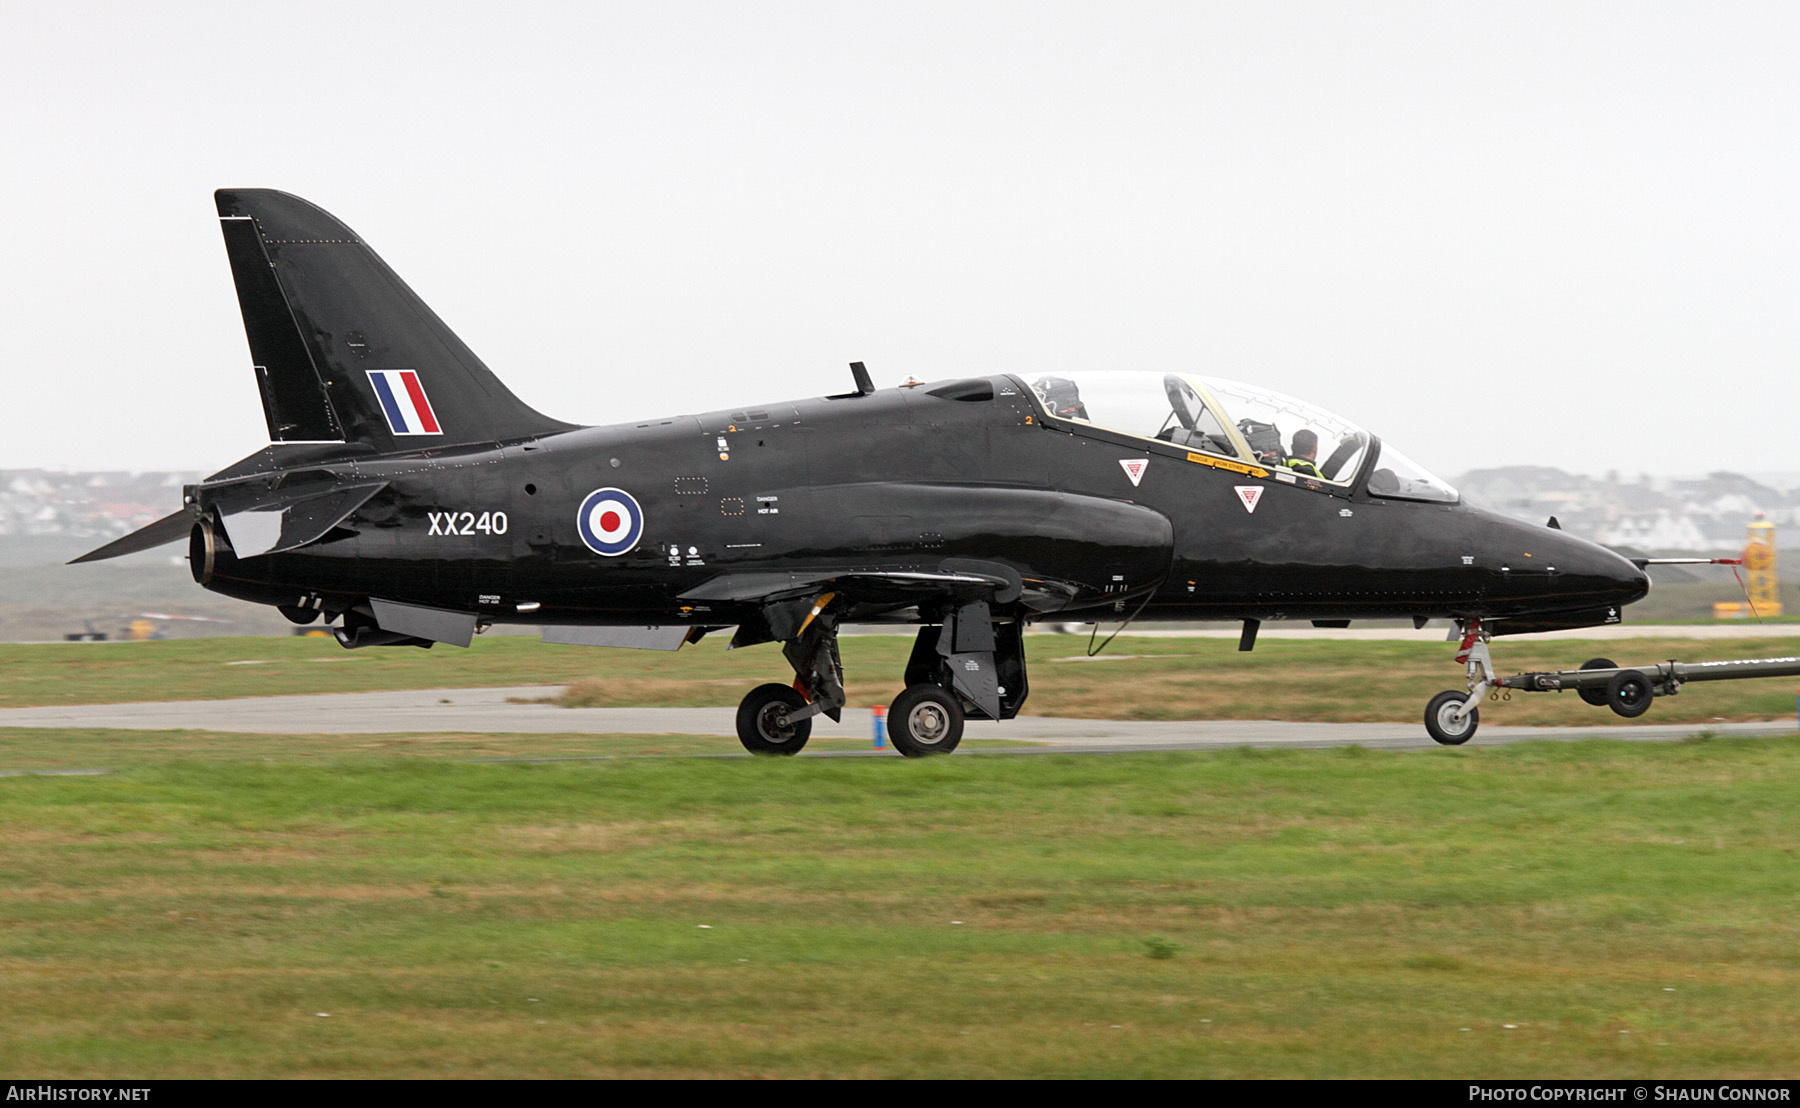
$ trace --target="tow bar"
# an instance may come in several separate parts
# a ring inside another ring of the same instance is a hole
[[[1675,660],[1644,666],[1618,667],[1606,659],[1595,659],[1578,670],[1524,673],[1501,677],[1496,683],[1500,688],[1533,692],[1575,689],[1588,704],[1605,704],[1621,717],[1634,718],[1647,711],[1654,697],[1675,695],[1683,684],[1691,682],[1794,676],[1800,675],[1800,657],[1683,663]]]
[[[1675,695],[1687,682],[1800,676],[1800,656],[1687,663],[1675,660],[1644,666],[1620,666],[1606,658],[1591,659],[1576,670],[1496,675],[1487,645],[1492,633],[1476,618],[1457,621],[1463,636],[1456,660],[1467,668],[1467,690],[1446,690],[1428,701],[1424,722],[1429,735],[1441,745],[1459,745],[1471,739],[1479,724],[1479,702],[1484,698],[1510,698],[1510,690],[1541,692],[1574,689],[1583,701],[1594,706],[1607,705],[1620,717],[1635,718],[1646,713],[1655,697]],[[1747,558],[1631,558],[1641,570],[1653,565],[1706,564],[1741,567]]]

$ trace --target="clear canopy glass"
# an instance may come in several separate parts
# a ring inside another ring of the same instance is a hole
[[[1434,475],[1384,440],[1368,483],[1368,492],[1373,496],[1447,503],[1455,503],[1460,495],[1454,488]]]
[[[1343,484],[1355,479],[1370,440],[1368,433],[1352,423],[1318,407],[1273,390],[1219,378],[1198,378],[1230,414],[1253,459],[1260,465],[1288,468],[1303,475]]]
[[[1050,414],[1143,438],[1157,439],[1204,453],[1286,471],[1298,477],[1343,486],[1356,479],[1373,439],[1363,428],[1317,406],[1276,391],[1226,379],[1196,375],[1129,371],[1099,371],[1042,376],[1029,383]],[[1384,442],[1368,487],[1373,496],[1448,502],[1458,499],[1454,489]]]

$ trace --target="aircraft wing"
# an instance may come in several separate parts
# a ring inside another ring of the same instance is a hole
[[[981,598],[1007,603],[1020,597],[1023,583],[1017,572],[1002,564],[951,559],[934,569],[879,569],[857,568],[805,571],[758,571],[720,574],[681,594],[680,599],[698,604],[756,605],[761,617],[741,625],[732,645],[741,646],[794,637],[822,598],[841,599],[849,611],[876,612],[932,603],[954,604]],[[693,623],[634,627],[548,624],[543,627],[543,641],[552,643],[672,651],[714,628],[697,615]]]
[[[693,601],[770,602],[810,595],[833,586],[873,601],[890,598],[911,602],[922,596],[941,595],[947,598],[967,593],[1010,592],[1002,601],[1017,598],[1022,585],[1018,573],[996,563],[979,563],[993,568],[986,570],[940,568],[934,571],[918,570],[851,569],[839,571],[788,572],[755,572],[723,574],[681,594],[681,599]]]
[[[858,568],[826,569],[808,571],[724,573],[680,595],[682,600],[699,604],[715,603],[754,604],[760,609],[761,627],[755,619],[740,624],[734,646],[792,638],[815,613],[815,605],[838,600],[840,609],[855,618],[857,614],[870,616],[911,606],[954,606],[977,600],[1004,604],[1019,599],[1026,587],[1018,572],[1005,564],[965,559],[947,559],[935,567],[911,569]]]

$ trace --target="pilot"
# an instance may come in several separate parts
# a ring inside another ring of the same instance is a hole
[[[1081,399],[1077,384],[1070,379],[1054,376],[1045,376],[1033,383],[1034,390],[1050,411],[1058,417],[1088,420],[1088,413]]]
[[[1297,473],[1322,479],[1323,475],[1316,462],[1318,447],[1318,439],[1316,433],[1309,429],[1300,429],[1293,434],[1291,454],[1284,463],[1289,469]]]

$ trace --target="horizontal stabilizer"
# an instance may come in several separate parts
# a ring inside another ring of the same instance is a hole
[[[193,515],[183,509],[72,560],[71,565],[108,559],[140,552],[187,538],[195,522]]]
[[[608,626],[546,625],[542,628],[542,641],[546,643],[670,651],[677,650],[686,640],[693,628],[683,625],[631,627]]]
[[[221,520],[237,557],[246,558],[296,549],[318,540],[349,516],[387,485],[385,481],[336,488],[291,499],[269,498],[234,511],[228,502],[221,505]]]

